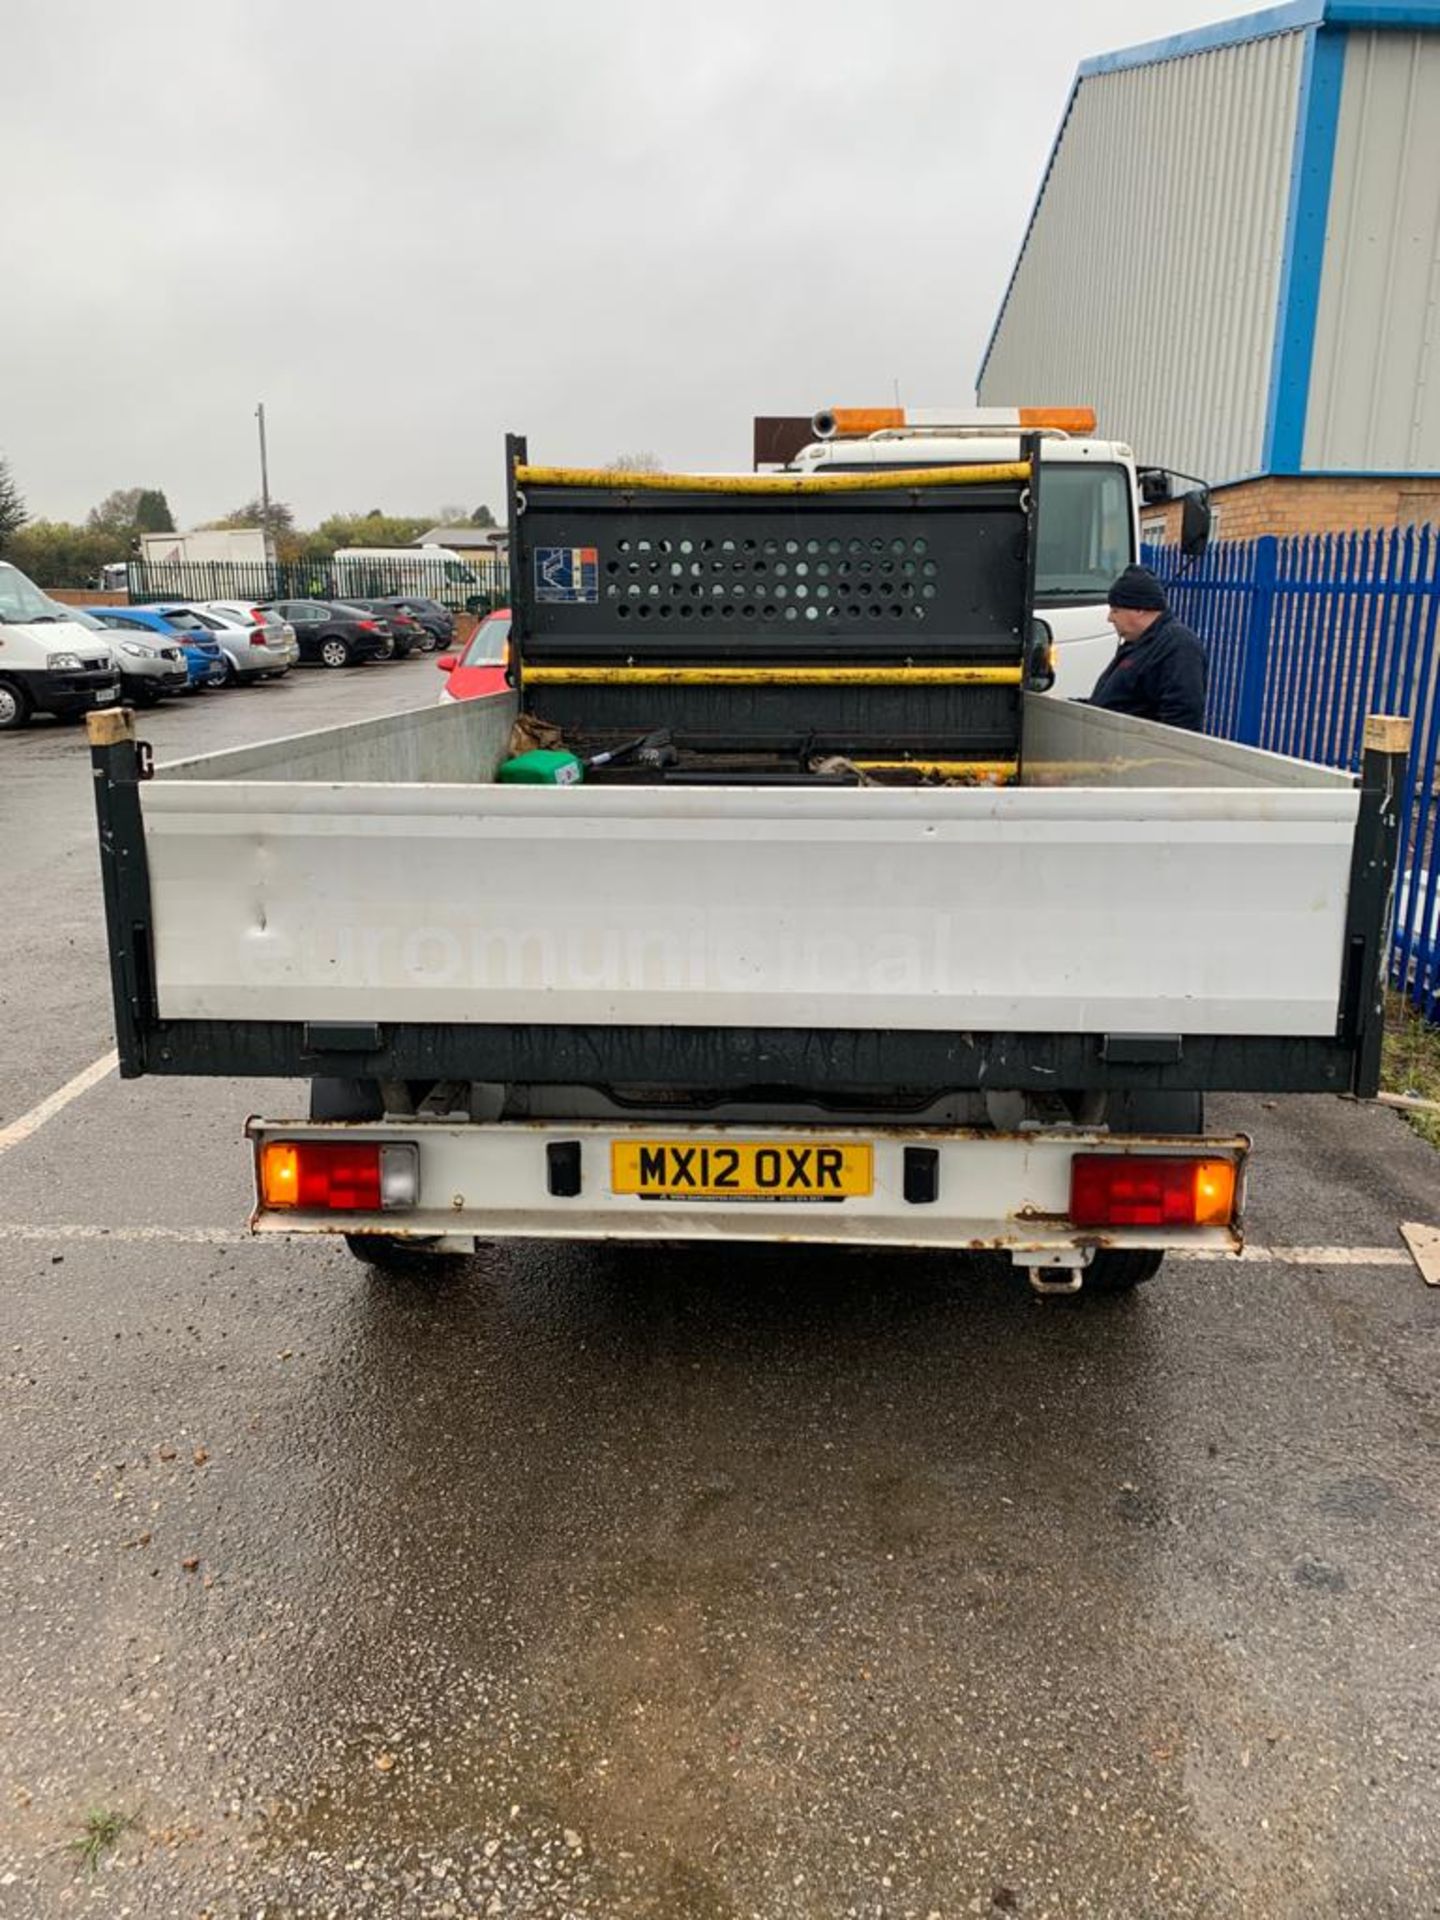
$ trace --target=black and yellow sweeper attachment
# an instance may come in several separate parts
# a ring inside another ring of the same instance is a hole
[[[1031,670],[1039,441],[1027,436],[1017,462],[817,474],[670,475],[531,466],[523,440],[509,439],[513,643],[524,713],[556,728],[590,777],[627,780],[932,778],[985,781],[1013,778],[1020,750],[1021,692]],[[664,734],[665,753],[643,752],[647,736]]]

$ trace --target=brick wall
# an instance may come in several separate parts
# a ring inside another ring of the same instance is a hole
[[[1440,522],[1440,480],[1404,476],[1372,477],[1269,476],[1213,489],[1211,499],[1217,516],[1216,537],[1224,540],[1250,539],[1266,533],[1280,536],[1369,530]],[[1161,525],[1166,544],[1179,538],[1180,505],[1178,501],[1154,508],[1142,508],[1141,519],[1145,539],[1154,540]]]
[[[45,588],[46,596],[62,604],[82,606],[99,605],[128,605],[128,593],[124,591],[104,591],[84,589]]]

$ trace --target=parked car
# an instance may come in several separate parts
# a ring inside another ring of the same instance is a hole
[[[413,616],[390,601],[368,598],[344,602],[383,621],[389,630],[393,641],[393,657],[407,658],[412,652],[429,650],[424,644],[427,638],[424,630]]]
[[[448,678],[438,697],[440,704],[501,693],[508,689],[509,647],[511,612],[500,608],[484,617],[462,653],[441,655],[435,662],[437,669],[447,672]]]
[[[448,646],[455,639],[455,618],[453,612],[438,601],[418,596],[395,595],[385,597],[373,603],[381,610],[395,608],[411,616],[422,628],[421,651],[429,652],[438,647]]]
[[[272,603],[273,609],[294,628],[301,661],[337,668],[385,657],[393,644],[386,623],[363,609],[339,602],[298,600]]]
[[[72,611],[90,630],[107,632],[122,679],[122,698],[137,705],[153,704],[164,696],[188,691],[193,687],[224,682],[218,648],[188,646],[187,637],[150,609],[99,605]]]
[[[163,604],[160,610],[174,623],[190,631],[204,630],[216,639],[225,667],[226,684],[233,685],[283,677],[300,658],[294,630],[283,618],[249,602],[207,601]]]
[[[51,600],[14,566],[0,560],[0,731],[23,729],[35,713],[48,713],[62,720],[76,720],[95,707],[115,704],[120,698],[120,678],[109,643],[72,618],[72,610]]]
[[[185,655],[190,691],[225,685],[226,669],[217,641],[200,625],[192,629],[177,624],[152,606],[112,607],[97,608],[97,617],[104,621],[110,616],[134,629],[179,642]]]

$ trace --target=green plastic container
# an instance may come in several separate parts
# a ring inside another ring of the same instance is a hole
[[[498,769],[497,780],[503,784],[566,785],[579,783],[583,778],[583,765],[575,755],[563,750],[532,750],[504,761]]]

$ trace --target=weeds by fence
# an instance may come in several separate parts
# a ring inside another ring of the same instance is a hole
[[[1428,526],[1383,531],[1215,544],[1197,565],[1188,565],[1174,548],[1156,548],[1146,556],[1164,581],[1174,610],[1205,640],[1210,662],[1207,728],[1217,736],[1351,770],[1359,768],[1364,720],[1369,713],[1405,714],[1414,728],[1403,816],[1393,930],[1392,981],[1430,1021],[1440,1020],[1440,859],[1435,848],[1437,759],[1440,754],[1440,668],[1436,646],[1440,611],[1440,528]]]

